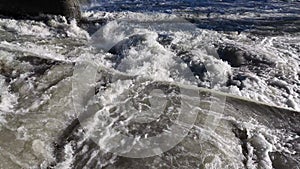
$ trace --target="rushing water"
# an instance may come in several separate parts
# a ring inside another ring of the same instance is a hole
[[[0,168],[148,168],[218,168],[281,169],[286,168],[297,169],[300,165],[300,114],[300,2],[296,1],[202,1],[187,0],[179,1],[113,1],[94,1],[82,7],[84,20],[78,26],[76,21],[69,22],[61,16],[50,17],[45,21],[19,20],[4,18],[0,20]]]

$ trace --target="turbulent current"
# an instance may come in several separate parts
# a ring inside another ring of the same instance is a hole
[[[61,16],[43,16],[38,20],[18,20],[0,17],[0,169],[33,168],[77,169],[86,168],[125,169],[130,168],[227,169],[299,169],[300,163],[300,1],[246,1],[242,0],[230,1],[196,1],[190,0],[166,1],[94,1],[82,5],[83,18],[80,22],[70,21]]]

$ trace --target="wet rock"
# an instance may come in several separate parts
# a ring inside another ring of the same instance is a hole
[[[173,40],[174,39],[170,36],[166,34],[159,34],[158,38],[157,39],[157,40],[161,45],[166,46],[171,45],[171,44]]]
[[[251,66],[254,70],[257,66],[264,68],[267,68],[275,65],[275,62],[269,58],[271,58],[272,57],[261,53],[254,53],[241,48],[237,46],[235,46],[231,44],[222,44],[220,45],[219,46],[217,52],[219,55],[220,59],[224,60],[222,61],[226,61],[233,67],[240,67],[244,65],[246,65],[251,68]]]
[[[239,74],[235,75],[234,75],[228,80],[226,85],[229,86],[237,86],[241,91],[245,86],[245,85],[243,81],[247,79],[247,76],[237,73]]]
[[[93,19],[85,18],[81,18],[80,22],[78,23],[81,28],[85,30],[91,35],[92,35],[96,32],[103,26],[109,22],[110,20],[106,18]]]
[[[128,50],[132,47],[134,47],[140,45],[142,42],[146,40],[146,39],[145,35],[134,35],[132,36],[127,39],[125,39],[121,41],[111,48],[108,52],[109,52],[116,55],[124,55],[127,50]]]
[[[239,67],[245,64],[246,61],[245,56],[246,58],[249,54],[245,51],[243,51],[239,49],[232,46],[227,46],[225,47],[220,47],[217,51],[219,55],[220,59],[221,59],[228,62],[231,66],[235,67]]]
[[[121,41],[111,48],[108,52],[114,55],[114,56],[106,59],[108,59],[112,61],[115,65],[116,67],[120,64],[122,59],[127,56],[127,53],[130,48],[139,46],[140,45],[146,40],[146,36],[144,35],[134,35],[130,37]]]
[[[177,45],[175,44],[171,44],[170,42],[170,47],[173,52],[176,53],[177,57],[181,59],[184,63],[186,63],[189,68],[192,72],[193,74],[196,78],[202,80],[200,81],[205,81],[205,74],[207,71],[207,70],[203,61],[198,59],[194,59],[194,55],[190,52],[183,49]]]
[[[233,70],[233,73],[229,78],[226,84],[228,86],[236,86],[241,90],[243,90],[246,86],[244,81],[247,80],[249,80],[256,83],[260,80],[254,75],[254,74],[246,72],[243,72],[239,70]]]
[[[248,150],[247,145],[247,141],[248,137],[247,130],[244,128],[239,127],[238,124],[233,123],[233,127],[232,131],[239,140],[240,138],[240,143],[242,148],[242,152],[245,158],[243,162],[246,167],[247,164],[247,160],[249,159],[247,159],[249,151]]]
[[[20,0],[1,0],[0,3],[0,14],[19,18],[30,16],[37,16],[41,14],[48,14],[61,15],[65,16],[69,18],[74,18],[79,19],[81,14],[80,13],[80,9],[79,5],[78,0],[46,0],[42,1],[38,0],[32,0],[28,1]]]
[[[207,70],[203,62],[199,60],[195,60],[193,59],[193,55],[187,51],[181,51],[177,53],[177,56],[181,58],[184,63],[186,63],[189,68],[193,73],[195,77],[199,78],[200,80],[204,81],[205,74],[207,71]]]
[[[292,152],[284,151],[280,151],[270,152],[269,155],[272,162],[272,167],[275,169],[283,169],[287,168],[292,169],[299,169],[300,167],[300,139],[299,134],[297,131],[293,131],[295,132],[290,133],[289,138],[283,138],[287,140],[287,141],[284,145],[285,148],[291,150],[292,150]]]
[[[284,154],[280,152],[273,152],[268,154],[271,156],[272,164],[273,168],[276,169],[287,169],[285,168],[292,169],[299,169],[300,162],[295,159],[291,156],[286,154]]]
[[[288,97],[286,104],[291,108],[298,110],[299,109],[297,104],[291,96],[289,99]]]

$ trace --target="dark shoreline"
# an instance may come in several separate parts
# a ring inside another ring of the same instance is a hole
[[[42,0],[44,1],[36,0],[25,1],[23,0],[0,0],[0,14],[6,16],[16,18],[25,18],[34,16],[38,16],[42,14],[46,14],[61,15],[68,17],[66,18],[75,19],[80,19],[81,17],[79,2],[78,0]]]

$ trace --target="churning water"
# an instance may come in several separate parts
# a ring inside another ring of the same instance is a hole
[[[62,16],[49,17],[46,21],[19,20],[4,18],[0,20],[0,168],[137,168],[217,168],[282,169],[286,168],[297,169],[300,165],[300,22],[300,3],[296,1],[202,1],[183,0],[179,1],[118,1],[94,1],[82,7],[84,19],[79,25],[74,21],[69,22]]]

